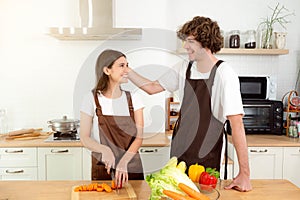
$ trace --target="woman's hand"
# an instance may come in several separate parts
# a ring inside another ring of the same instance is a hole
[[[121,159],[116,168],[116,171],[115,176],[117,177],[115,177],[118,184],[118,188],[119,187],[122,185],[123,185],[128,182],[128,173],[127,166],[128,162],[126,161],[124,160],[126,159]]]
[[[110,174],[110,169],[115,167],[115,157],[112,151],[109,147],[105,146],[107,147],[103,148],[102,155],[102,161],[105,165],[106,170],[107,168],[107,173]]]

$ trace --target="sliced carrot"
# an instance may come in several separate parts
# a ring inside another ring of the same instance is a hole
[[[87,191],[93,191],[93,187],[94,189],[93,184],[89,184],[87,187]]]
[[[83,185],[82,187],[82,191],[87,191],[87,185]]]
[[[93,191],[96,191],[98,186],[98,184],[97,183],[93,183]]]
[[[104,190],[104,188],[102,187],[98,187],[96,191],[99,192],[105,191]]]
[[[209,200],[211,199],[207,196],[197,191],[183,183],[179,183],[178,186],[178,187],[188,195],[193,198],[197,199],[198,200]]]
[[[78,186],[74,188],[74,192],[79,192],[80,190],[80,186]]]
[[[117,185],[116,185],[114,180],[112,180],[111,183],[111,187],[113,190],[117,188]]]
[[[107,192],[112,192],[112,190],[111,186],[107,185],[109,184],[103,183],[103,189]]]
[[[170,190],[163,190],[163,193],[174,200],[195,200],[194,198],[184,195],[178,193]]]

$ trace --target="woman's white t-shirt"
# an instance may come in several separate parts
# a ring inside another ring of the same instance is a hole
[[[240,92],[240,88],[238,76],[228,63],[222,62],[216,71],[214,82],[212,88],[211,102],[213,115],[221,122],[224,123],[229,115],[244,114],[243,106]],[[182,103],[184,93],[185,79],[188,62],[189,61],[185,60],[180,62],[161,76],[158,80],[162,87],[171,92],[179,90],[179,99]],[[210,72],[206,73],[202,73],[197,70],[196,62],[194,62],[191,68],[191,79],[209,79]]]
[[[101,106],[103,115],[125,116],[130,116],[126,94],[123,90],[122,93],[121,97],[112,99],[108,98],[101,94],[98,94],[98,99]],[[96,107],[93,94],[94,93],[90,92],[84,96],[80,111],[89,115],[93,117],[93,125],[92,136],[96,141],[100,142],[98,126],[98,118],[95,111]],[[137,93],[131,93],[132,103],[135,111],[139,109],[144,108],[144,105],[139,94]]]

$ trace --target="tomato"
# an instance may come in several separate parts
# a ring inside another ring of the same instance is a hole
[[[197,182],[198,184],[200,177],[200,176],[204,171],[205,173],[205,169],[204,166],[196,164],[192,165],[191,165],[188,170],[188,175],[190,179],[194,182]]]

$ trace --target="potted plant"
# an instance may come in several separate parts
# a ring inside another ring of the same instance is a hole
[[[290,23],[286,18],[295,14],[292,12],[291,14],[287,8],[282,5],[281,7],[278,2],[275,8],[268,7],[273,11],[271,17],[266,17],[259,25],[259,30],[261,30],[261,47],[267,49],[271,49],[272,47],[272,39],[274,24],[278,23],[280,25],[285,29],[286,29],[285,24]]]

